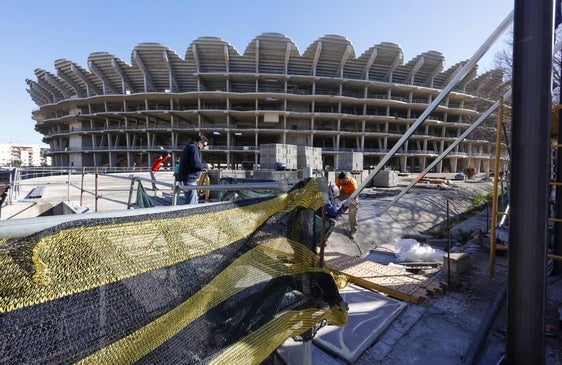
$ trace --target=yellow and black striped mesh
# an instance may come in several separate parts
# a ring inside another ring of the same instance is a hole
[[[347,312],[332,278],[326,269],[318,267],[315,250],[319,237],[318,220],[313,213],[325,203],[317,180],[313,178],[302,182],[289,192],[280,196],[197,207],[193,209],[112,219],[87,219],[69,222],[21,239],[7,240],[0,245],[0,364],[57,364],[66,363],[103,364],[130,364],[261,363],[287,338],[303,334],[323,322],[342,326],[347,322]]]

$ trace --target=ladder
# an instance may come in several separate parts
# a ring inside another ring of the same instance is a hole
[[[495,151],[494,166],[493,192],[490,240],[490,275],[494,276],[496,250],[501,249],[506,249],[506,246],[497,246],[497,229],[502,227],[505,223],[509,215],[509,195],[505,189],[509,190],[509,173],[510,169],[501,161],[505,150],[510,156],[509,143],[509,137],[507,128],[511,126],[511,110],[505,107],[503,98],[501,98],[499,104],[497,122],[497,131]]]
[[[497,229],[502,227],[508,218],[510,206],[509,201],[509,169],[502,165],[501,160],[505,150],[509,155],[510,151],[508,133],[507,128],[511,126],[511,112],[504,105],[502,97],[498,109],[496,151],[494,162],[494,173],[493,194],[490,239],[490,275],[494,276],[495,258],[496,250],[507,250],[507,246],[497,244]],[[551,176],[555,177],[559,173],[557,163],[557,157],[562,147],[562,144],[557,143],[551,145],[552,150],[551,159]],[[553,105],[552,110],[553,119],[551,130],[551,140],[558,140],[558,126],[556,125],[558,112],[562,109],[562,105]],[[562,218],[557,218],[562,212],[556,212],[556,207],[550,209],[548,221],[551,223],[562,224]],[[561,193],[562,182],[550,180],[549,185],[551,188],[556,187],[557,193]],[[548,259],[562,260],[562,256],[551,254],[547,254]],[[501,139],[506,139],[503,143]],[[499,200],[503,197],[503,201]]]
[[[558,205],[557,200],[561,198],[557,195],[562,193],[562,183],[560,177],[561,172],[558,163],[560,156],[562,144],[559,143],[560,139],[559,132],[559,113],[562,108],[562,105],[553,105],[552,110],[551,137],[551,141],[556,141],[556,143],[551,144],[551,175],[554,179],[549,181],[550,192],[555,191],[555,199],[550,199],[551,204],[549,223],[556,225],[562,225],[562,218],[559,218],[562,212],[558,212]],[[553,230],[554,240],[552,240],[554,245],[553,249],[556,253],[558,235],[555,230]],[[549,258],[561,261],[562,257],[552,254],[547,254]],[[556,229],[562,229],[558,226]]]

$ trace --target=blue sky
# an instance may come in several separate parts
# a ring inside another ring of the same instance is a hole
[[[443,53],[446,60],[445,69],[462,60],[469,59],[512,10],[514,0],[473,0],[469,1],[443,0],[396,0],[392,1],[372,0],[288,0],[278,1],[256,0],[239,1],[227,0],[143,0],[49,1],[31,0],[4,2],[0,16],[0,27],[2,54],[0,58],[0,143],[41,143],[42,136],[34,130],[35,123],[31,118],[31,112],[37,108],[26,91],[26,79],[36,80],[34,70],[40,68],[56,74],[53,63],[58,59],[69,59],[87,69],[87,57],[94,52],[108,52],[131,64],[131,52],[138,43],[156,42],[168,47],[183,57],[190,43],[201,36],[216,36],[228,41],[242,54],[248,44],[257,36],[265,32],[275,32],[285,34],[295,42],[302,54],[313,41],[327,34],[343,35],[353,43],[356,57],[380,42],[392,42],[401,46],[405,55],[405,62],[419,54],[431,50]],[[506,44],[503,38],[480,62],[480,72],[493,68],[494,55]]]

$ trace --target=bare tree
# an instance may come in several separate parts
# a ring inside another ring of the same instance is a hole
[[[504,81],[510,84],[512,79],[513,59],[513,49],[512,40],[510,40],[509,47],[505,47],[500,51],[496,53],[495,57],[494,64],[497,69],[502,69],[504,77]]]
[[[513,63],[513,30],[510,30],[511,36],[507,39],[505,47],[500,51],[496,53],[494,63],[495,68],[503,70],[504,74],[504,82],[511,84]],[[560,104],[560,86],[562,67],[562,50],[553,55],[552,73],[553,71],[552,79],[553,83],[552,88],[552,100],[553,104]],[[558,27],[554,35],[556,44],[562,41],[562,27]]]
[[[560,86],[562,67],[562,50],[554,54],[553,59],[553,104],[560,104]],[[562,42],[562,27],[559,26],[555,33],[555,43]]]

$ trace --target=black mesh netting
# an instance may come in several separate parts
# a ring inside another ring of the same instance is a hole
[[[319,221],[314,212],[324,203],[314,178],[298,184],[292,191],[281,196],[199,206],[191,209],[110,219],[87,219],[69,222],[40,232],[25,238],[4,242],[0,247],[0,325],[2,329],[0,340],[0,364],[108,363],[187,364],[217,362],[260,363],[286,338],[299,335],[325,321],[341,325],[345,323],[346,313],[334,281],[326,269],[318,267],[315,252],[320,238]]]

